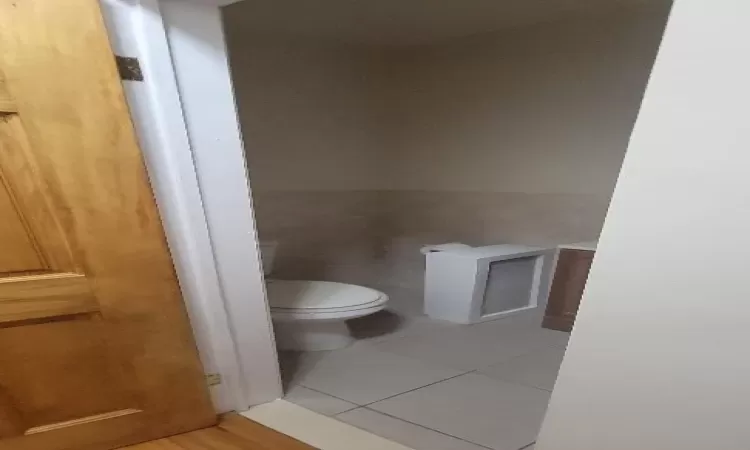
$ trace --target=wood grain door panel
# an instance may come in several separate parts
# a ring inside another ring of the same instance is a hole
[[[99,305],[85,275],[66,273],[52,273],[48,274],[14,277],[7,277],[0,280],[0,326],[31,320],[94,313],[99,311]]]
[[[17,112],[17,107],[15,101],[10,94],[7,85],[4,75],[0,73],[0,114],[8,114]]]
[[[17,208],[7,186],[2,173],[0,173],[0,211],[3,211],[3,215],[0,219],[0,242],[5,243],[0,255],[0,273],[27,272],[36,271],[44,269],[44,263]]]
[[[86,418],[95,415],[132,408],[137,410],[139,402],[128,391],[128,378],[124,367],[120,367],[121,355],[112,341],[108,324],[96,316],[69,316],[64,319],[34,322],[18,326],[7,326],[0,329],[0,348],[4,349],[0,356],[0,384],[20,417],[24,426],[24,434],[33,434],[33,429]]]
[[[0,3],[0,233],[0,450],[102,450],[209,426],[216,420],[152,194],[96,0],[17,0]]]

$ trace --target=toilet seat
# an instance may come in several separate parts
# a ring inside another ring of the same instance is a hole
[[[384,308],[388,298],[386,294],[370,288],[342,283],[323,281],[291,280],[270,280],[267,285],[267,294],[273,318],[279,320],[306,320],[347,319],[370,314]]]

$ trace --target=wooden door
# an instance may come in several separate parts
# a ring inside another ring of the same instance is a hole
[[[0,5],[0,450],[86,450],[105,449],[212,425],[216,419],[209,400],[203,374],[125,101],[96,0],[1,0]]]
[[[559,254],[543,323],[543,327],[562,331],[571,331],[573,326],[587,280],[595,252],[586,250],[561,249]]]

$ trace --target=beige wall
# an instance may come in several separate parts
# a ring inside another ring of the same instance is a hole
[[[661,1],[646,7],[619,10],[607,13],[449,41],[443,44],[406,48],[400,52],[399,74],[406,75],[395,80],[399,89],[395,111],[399,113],[398,144],[400,148],[390,166],[396,175],[393,188],[411,190],[591,194],[609,196],[612,192],[665,20],[668,3]]]
[[[245,139],[261,239],[280,242],[276,277],[321,278],[372,285],[396,296],[419,297],[423,272],[420,245],[449,241],[462,241],[476,245],[507,242],[547,245],[597,238],[666,17],[665,3],[655,6],[621,10],[423,46],[382,47],[262,37],[232,42],[232,24],[228,27],[233,69]]]
[[[250,36],[244,33],[241,41],[233,40],[233,29],[242,25],[228,20],[227,29],[232,70],[243,134],[251,172],[252,189],[267,191],[324,190],[369,190],[382,188],[384,168],[382,154],[385,138],[381,124],[382,112],[380,98],[372,92],[382,63],[377,51],[363,51],[360,47],[328,41],[313,41],[297,38],[270,38],[262,35]]]
[[[264,190],[392,190],[502,192],[611,195],[666,16],[668,2],[658,1],[647,7],[630,8],[422,46],[384,47],[338,43],[334,41],[242,35],[241,41],[232,40],[233,28],[242,26],[236,18],[227,23],[233,73],[254,188]]]
[[[748,175],[750,139],[747,112],[750,101],[750,60],[739,55],[750,55],[750,3],[743,0],[677,0],[634,130],[570,342],[536,449],[541,450],[692,450],[749,448],[748,406],[750,370],[747,343],[750,339],[750,292],[747,257],[750,241],[750,179]]]
[[[385,243],[385,276],[391,290],[404,291],[404,298],[419,296],[422,286],[422,261],[417,249],[425,243],[459,241],[477,245],[506,242],[543,245],[592,240],[598,237],[667,15],[668,3],[658,2],[648,7],[604,12],[596,15],[542,24],[509,31],[481,35],[435,45],[405,48],[391,57],[401,76],[392,80],[390,90],[397,114],[391,134],[397,149],[389,165],[394,177],[387,203],[391,228]]]
[[[344,44],[333,41],[286,37],[250,36],[242,30],[243,23],[233,16],[226,24],[232,70],[249,169],[260,240],[277,241],[278,247],[273,276],[278,278],[321,279],[377,286],[381,277],[376,267],[382,255],[381,243],[388,228],[385,224],[380,193],[387,182],[385,166],[388,134],[384,132],[385,102],[378,89],[384,64],[380,52],[373,48]]]

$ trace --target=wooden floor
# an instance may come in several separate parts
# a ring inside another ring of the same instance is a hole
[[[239,414],[231,413],[221,417],[220,422],[217,426],[167,438],[127,447],[120,450],[315,450],[313,447],[245,418]]]

